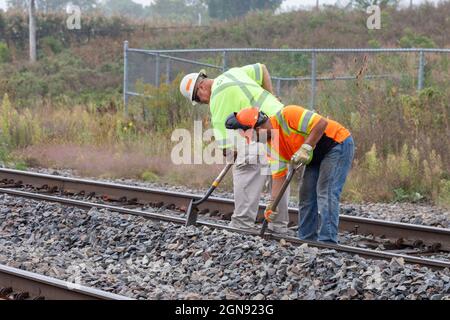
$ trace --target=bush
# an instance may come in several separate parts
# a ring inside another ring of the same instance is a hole
[[[372,39],[368,41],[368,46],[371,48],[381,48],[381,45],[379,41],[375,39]]]
[[[7,92],[11,99],[14,100],[17,106],[26,106],[35,105],[37,101],[48,98],[57,99],[61,97],[69,97],[73,99],[71,102],[76,103],[92,101],[99,104],[108,103],[111,97],[115,95],[120,91],[116,89],[121,85],[121,69],[115,64],[103,69],[103,71],[97,71],[104,67],[91,68],[83,59],[68,50],[64,50],[62,53],[44,57],[32,65],[27,64],[16,66],[8,64],[4,64],[0,66],[0,92]]]
[[[52,36],[48,36],[43,38],[39,40],[41,47],[48,50],[49,49],[53,54],[57,54],[61,52],[63,49],[63,43],[59,40],[55,38]]]
[[[116,17],[108,18],[101,15],[83,15],[82,24],[82,32],[75,32],[66,27],[67,14],[51,13],[44,14],[39,12],[37,18],[38,37],[50,37],[59,38],[66,45],[73,43],[85,42],[97,37],[122,37],[123,34],[132,30],[132,27],[126,19],[121,17]],[[13,41],[16,47],[25,48],[28,40],[28,15],[23,12],[17,11],[9,11],[0,17],[0,37],[9,43]]]
[[[399,42],[400,47],[407,48],[414,48],[412,47],[421,48],[435,48],[436,46],[435,42],[430,38],[426,36],[420,35],[415,34],[411,29],[407,28],[405,31],[406,34],[402,37],[401,38]]]
[[[437,200],[437,202],[438,204],[448,208],[450,208],[450,179],[442,179],[440,183],[440,189],[439,196]]]
[[[417,201],[426,199],[442,204],[446,204],[450,198],[448,181],[445,177],[445,168],[440,157],[433,149],[429,155],[419,153],[418,149],[404,145],[399,153],[388,153],[385,158],[377,153],[377,149],[374,144],[371,149],[366,153],[361,161],[356,160],[346,188],[346,192],[353,199],[373,201]]]
[[[6,63],[11,61],[11,56],[10,51],[8,47],[4,42],[0,42],[0,63]]]
[[[179,84],[181,80],[181,75],[169,84],[163,83],[159,88],[138,82],[136,86],[136,90],[145,96],[136,98],[129,106],[129,115],[136,121],[142,121],[151,129],[157,131],[166,131],[184,125],[192,126],[192,119],[200,119],[209,118],[208,109],[198,108],[193,108],[191,104],[179,93]]]
[[[35,115],[32,114],[29,109],[25,109],[21,112],[12,106],[7,94],[5,94],[2,101],[0,119],[0,128],[1,132],[0,143],[9,151],[19,147],[23,147],[40,142],[42,135],[42,129],[40,124],[35,121]]]
[[[147,170],[141,174],[141,179],[148,182],[159,182],[160,178],[159,179],[158,175],[151,171]]]

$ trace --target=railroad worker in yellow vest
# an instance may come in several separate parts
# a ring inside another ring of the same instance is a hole
[[[283,104],[275,97],[269,73],[265,65],[260,63],[230,69],[214,79],[209,79],[203,70],[198,73],[192,73],[185,76],[180,83],[180,92],[195,105],[200,103],[209,105],[215,139],[225,156],[231,150],[235,150],[231,135],[233,131],[225,129],[225,121],[230,113],[237,112],[251,105],[256,107],[270,116],[275,114],[283,108]],[[252,231],[257,231],[255,224],[261,194],[269,170],[264,173],[264,169],[268,169],[265,157],[265,147],[259,143],[253,142],[243,148],[237,148],[237,156],[233,170],[233,182],[235,207],[230,226]],[[279,214],[273,222],[269,224],[268,229],[277,233],[287,233],[288,215],[288,191],[279,206]]]
[[[307,240],[337,243],[339,216],[339,200],[348,173],[350,169],[354,153],[354,143],[350,132],[338,122],[325,118],[314,112],[298,106],[291,105],[284,108],[269,118],[265,113],[254,107],[246,108],[236,113],[231,113],[226,122],[227,129],[240,130],[241,134],[250,138],[255,130],[258,141],[262,135],[267,142],[273,178],[272,199],[276,197],[285,179],[289,162],[293,165],[306,164],[301,184],[299,198],[299,239]],[[269,221],[274,218],[277,214],[269,204],[264,217]]]

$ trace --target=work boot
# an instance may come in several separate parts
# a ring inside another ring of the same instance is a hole
[[[230,227],[234,228],[247,232],[255,233],[259,233],[260,231],[260,230],[254,223],[253,225],[241,224],[236,223],[233,221],[232,220],[229,224]]]
[[[297,236],[297,233],[293,230],[291,230],[287,228],[279,228],[271,229],[269,226],[266,233],[272,234],[280,236],[284,236],[295,237]]]

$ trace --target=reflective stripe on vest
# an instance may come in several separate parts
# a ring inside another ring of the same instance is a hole
[[[304,111],[302,115],[299,123],[298,130],[302,133],[307,134],[308,126],[308,125],[310,121],[314,115],[314,112],[307,110]]]
[[[271,163],[270,168],[272,175],[278,174],[282,172],[287,170],[287,164],[283,162],[277,162],[276,164],[272,164]]]
[[[265,90],[264,90],[256,102],[256,107],[260,108],[263,104],[269,94],[269,92]]]
[[[267,154],[269,157],[269,162],[274,162],[272,161],[281,162],[288,162],[290,161],[286,159],[277,152],[270,144],[266,144],[266,150]]]
[[[239,87],[250,102],[251,106],[253,106],[259,108],[262,106],[266,99],[269,94],[269,92],[265,90],[263,90],[257,101],[248,88],[248,86],[259,87],[261,86],[253,84],[252,84],[239,81],[236,77],[228,73],[224,73],[223,75],[232,81],[234,81],[232,83],[228,83],[224,84],[221,86],[215,91],[213,96],[217,95],[218,93],[231,86],[237,85]],[[212,96],[211,99],[213,98]]]
[[[255,77],[256,81],[260,81],[261,79],[260,67],[259,64],[253,64],[253,66],[255,73]]]
[[[257,87],[261,87],[259,85],[255,84],[248,84],[240,82],[234,82],[236,81],[232,82],[231,82],[220,85],[213,93],[210,99],[211,100],[213,100],[214,97],[221,92],[226,89],[233,86],[238,86],[242,89],[243,86]],[[245,92],[244,92],[249,99],[251,100],[247,95]],[[246,87],[247,91],[249,90]],[[254,99],[253,98],[253,97],[250,98]],[[251,96],[251,94],[249,95]]]
[[[282,115],[282,110],[281,110],[276,113],[276,119],[279,124],[281,127],[283,131],[286,135],[290,135],[291,131],[287,123],[284,118],[283,113]]]

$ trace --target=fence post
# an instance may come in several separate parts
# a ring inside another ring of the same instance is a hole
[[[281,82],[280,78],[277,78],[276,87],[276,95],[279,97],[280,96]]]
[[[166,83],[169,84],[170,82],[171,65],[171,58],[167,58],[166,67]]]
[[[425,59],[423,50],[422,49],[419,53],[419,59],[418,78],[418,85],[417,90],[419,91],[423,89],[424,81],[424,73]]]
[[[156,63],[155,70],[155,86],[158,87],[159,87],[160,83],[160,57],[159,53],[156,54],[156,58],[155,65]]]
[[[124,41],[124,72],[123,93],[124,109],[126,117],[128,114],[128,94],[127,96],[128,88],[128,53],[127,55],[128,47],[128,41]]]
[[[314,51],[312,51],[311,62],[311,84],[310,109],[313,110],[314,110],[315,105],[316,85],[316,52]]]
[[[223,52],[223,72],[225,72],[227,68],[227,53],[225,49]]]

